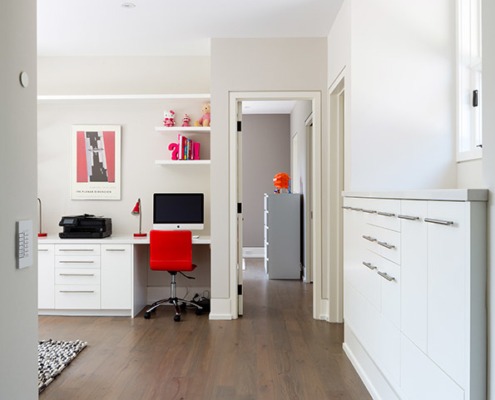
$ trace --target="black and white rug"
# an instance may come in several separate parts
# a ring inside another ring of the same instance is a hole
[[[41,393],[83,349],[87,346],[87,342],[83,342],[79,340],[73,341],[55,341],[50,339],[48,340],[39,341],[38,348],[38,383],[39,393]]]

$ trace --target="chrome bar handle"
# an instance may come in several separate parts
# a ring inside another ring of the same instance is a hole
[[[60,263],[69,264],[91,264],[95,262],[91,260],[85,261],[77,261],[79,260],[69,261],[62,260],[58,262]]]
[[[65,252],[92,252],[95,250],[93,249],[59,249],[60,251]]]
[[[371,270],[376,270],[377,268],[377,267],[368,262],[363,261],[362,264]]]
[[[375,242],[378,240],[370,236],[366,235],[362,235],[362,238],[371,242]]]
[[[95,291],[87,290],[60,290],[60,293],[95,293]]]
[[[38,252],[45,252],[50,251],[48,249],[44,249],[38,248]]]
[[[362,209],[363,212],[371,214],[377,213],[378,212],[374,210]]]
[[[449,226],[449,225],[453,225],[455,223],[452,221],[441,220],[437,219],[425,218],[424,220],[425,222],[437,224]]]
[[[122,252],[127,250],[125,249],[117,248],[119,249],[106,249],[106,251],[115,252]]]
[[[398,218],[403,219],[416,221],[421,219],[420,218],[416,216],[400,215],[399,213]]]
[[[397,215],[393,213],[383,212],[378,211],[377,214],[381,216],[391,217],[395,217]]]
[[[384,272],[378,271],[376,272],[382,277],[388,281],[394,281],[397,280],[393,277]]]
[[[385,242],[379,241],[377,239],[376,243],[388,249],[393,249],[397,246],[389,244]]]
[[[90,274],[76,273],[70,274],[72,273],[61,273],[58,275],[63,276],[95,276],[95,274]]]

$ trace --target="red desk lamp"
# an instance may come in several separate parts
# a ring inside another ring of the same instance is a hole
[[[38,198],[39,208],[39,230],[38,237],[47,237],[47,233],[42,232],[42,204],[40,198]]]
[[[142,222],[141,203],[141,201],[139,197],[134,207],[131,213],[131,214],[135,215],[139,215],[139,233],[134,233],[134,237],[146,237],[147,235],[146,233],[142,233],[141,230]]]

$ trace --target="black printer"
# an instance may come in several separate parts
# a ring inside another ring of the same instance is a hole
[[[109,237],[112,233],[112,223],[110,218],[95,217],[94,215],[84,214],[85,215],[71,216],[63,216],[58,225],[63,227],[63,232],[59,233],[60,238],[72,239],[81,238],[102,238]]]

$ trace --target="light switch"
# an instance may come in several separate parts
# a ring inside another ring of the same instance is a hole
[[[19,269],[28,267],[32,266],[33,262],[33,224],[32,220],[26,220],[22,221],[16,221],[16,246],[17,252],[16,256],[17,266]]]

